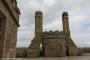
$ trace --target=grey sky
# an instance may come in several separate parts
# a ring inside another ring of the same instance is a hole
[[[17,47],[25,47],[29,46],[30,42],[34,37],[34,28],[35,30],[34,25],[34,15],[35,11],[40,10],[42,11],[44,15],[43,24],[44,31],[53,30],[62,30],[62,21],[61,16],[62,18],[62,13],[63,11],[67,11],[69,14],[69,18],[70,26],[71,36],[74,41],[78,47],[90,47],[90,7],[89,9],[90,5],[90,0],[17,0],[18,4],[19,7],[21,12],[20,19],[20,25],[18,33],[18,36]]]

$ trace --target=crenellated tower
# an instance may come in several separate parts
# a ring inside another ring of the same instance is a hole
[[[43,30],[42,23],[43,15],[41,11],[36,11],[35,14],[35,39],[37,42],[36,47],[37,45],[38,49],[40,49],[40,45],[42,38],[42,34]]]
[[[43,15],[41,11],[36,11],[35,14],[35,35],[36,37],[38,33],[42,33],[43,31],[42,23]]]
[[[73,56],[77,55],[77,47],[73,41],[70,35],[69,23],[69,19],[68,14],[67,12],[63,12],[62,16],[63,28],[64,35],[66,43],[66,55],[69,56]]]
[[[43,30],[42,23],[43,15],[41,11],[36,11],[35,14],[35,38],[31,41],[31,45],[30,46],[27,50],[27,54],[28,52],[27,57],[40,57],[40,52],[41,48],[40,50],[40,45],[42,41],[42,34]]]
[[[68,13],[67,12],[63,12],[62,17],[63,26],[63,30],[64,34],[65,34],[70,37],[70,33],[69,24],[69,20]]]

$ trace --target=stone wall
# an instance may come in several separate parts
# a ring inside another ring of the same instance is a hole
[[[27,56],[27,48],[17,48],[16,51],[16,58],[26,58]]]
[[[78,54],[81,55],[84,53],[90,53],[90,48],[88,47],[84,47],[82,48],[78,48]]]
[[[77,47],[73,41],[70,37],[67,37],[67,39],[65,39],[66,43],[66,50],[69,50],[66,52],[70,52],[66,55],[71,56],[77,56],[78,55],[78,51]]]
[[[5,37],[5,43],[6,41],[4,48],[4,52],[3,57],[6,57],[9,58],[7,57],[11,58],[16,56],[16,48],[17,34],[17,26],[13,21],[13,20],[10,21],[9,19],[6,23]]]
[[[35,37],[31,42],[30,46],[27,48],[27,57],[40,57],[40,41],[39,43],[36,39],[35,41]],[[38,47],[36,46],[39,45]]]
[[[3,19],[5,20],[4,24],[5,26],[4,33],[4,37],[3,42],[4,40],[3,44],[3,48],[2,53],[3,51],[2,55],[2,58],[15,58],[16,54],[16,48],[17,36],[17,32],[19,24],[19,15],[20,13],[18,8],[16,4],[15,6],[16,2],[16,0],[11,1],[13,0],[0,0],[0,12],[2,12],[6,18],[7,19]]]
[[[45,34],[43,38],[43,44],[42,42],[43,46],[43,52],[44,56],[49,57],[57,57],[66,56],[66,50],[64,37],[63,32],[55,31],[56,32],[50,31],[49,32],[45,32]]]

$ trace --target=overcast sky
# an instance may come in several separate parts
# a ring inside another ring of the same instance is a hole
[[[34,17],[35,11],[38,11],[39,10],[43,12],[43,27],[44,31],[55,30],[53,31],[58,30],[60,30],[61,32],[62,28],[62,15],[63,11],[67,11],[69,15],[69,21],[70,25],[69,23],[70,26],[71,36],[73,40],[78,47],[90,47],[90,0],[17,0],[18,4],[18,6],[21,12],[20,19],[20,25],[18,33],[18,36],[17,47],[28,47],[31,42],[31,41],[34,37],[34,33],[35,25],[34,21],[35,23]]]

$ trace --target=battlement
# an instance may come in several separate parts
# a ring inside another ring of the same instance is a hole
[[[68,16],[68,13],[64,11],[62,15],[62,17],[67,16]]]
[[[35,16],[42,16],[43,15],[42,11],[36,11],[35,14]]]
[[[44,31],[44,33],[45,33],[49,32],[47,33],[51,32],[55,33],[56,32],[62,32],[64,31],[54,30],[56,31],[50,30],[48,31]]]
[[[64,35],[63,31],[59,31],[59,30],[54,31],[50,30],[51,31],[47,31],[43,32],[43,37],[52,36],[52,37],[57,36],[64,36]]]

